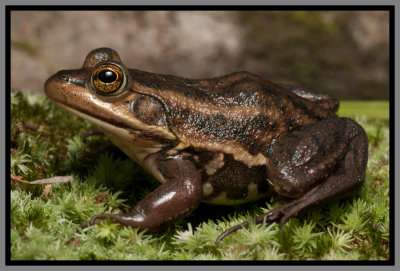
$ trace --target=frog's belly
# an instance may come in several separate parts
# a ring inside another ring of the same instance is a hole
[[[266,167],[262,165],[250,167],[240,162],[236,161],[231,156],[225,155],[225,165],[209,176],[206,169],[203,173],[203,201],[207,203],[221,205],[234,205],[254,201],[268,196],[271,190],[267,180]]]
[[[237,205],[258,200],[262,198],[265,198],[271,195],[271,190],[265,193],[260,193],[258,189],[258,184],[254,183],[250,183],[247,188],[247,193],[243,194],[242,197],[229,197],[229,191],[222,191],[221,193],[211,196],[213,197],[207,196],[201,201],[208,204],[219,205]],[[212,190],[211,186],[208,182],[203,185],[203,194],[206,195]]]

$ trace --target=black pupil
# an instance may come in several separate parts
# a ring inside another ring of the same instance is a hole
[[[109,83],[114,82],[117,78],[117,77],[116,73],[108,69],[104,69],[98,73],[98,79],[101,81],[105,83]]]

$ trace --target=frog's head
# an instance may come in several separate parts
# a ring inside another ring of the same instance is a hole
[[[132,81],[128,69],[123,65],[117,52],[109,48],[98,48],[90,52],[86,58],[81,69],[67,70],[62,70],[57,73],[48,79],[45,84],[45,94],[53,101],[67,105],[76,106],[76,100],[72,97],[81,96],[85,96],[91,94],[98,94],[96,98],[105,99],[110,99],[114,98],[131,87]],[[67,98],[71,98],[70,102]]]
[[[116,51],[109,48],[98,48],[88,54],[81,69],[59,71],[48,79],[44,86],[45,92],[49,99],[57,105],[100,126],[114,141],[124,137],[136,138],[143,137],[155,139],[155,143],[161,143],[167,140],[175,139],[174,134],[169,131],[166,120],[164,106],[158,100],[139,93],[134,90],[131,71],[125,67]]]

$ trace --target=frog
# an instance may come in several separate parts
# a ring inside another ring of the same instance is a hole
[[[276,222],[281,229],[289,219],[312,207],[356,195],[364,181],[368,157],[368,138],[362,126],[352,119],[336,115],[340,102],[333,96],[316,92],[310,89],[272,82],[248,71],[240,71],[217,77],[202,79],[188,79],[172,75],[153,73],[126,67],[117,52],[111,48],[103,47],[90,51],[80,69],[61,70],[47,79],[44,86],[45,94],[54,104],[75,114],[97,125],[109,139],[131,159],[157,179],[160,185],[141,200],[129,212],[120,214],[106,213],[94,215],[88,225],[93,225],[107,218],[122,225],[150,232],[161,232],[196,208],[201,202],[211,207],[215,205],[235,205],[253,202],[267,197],[274,193],[285,199],[285,203],[253,218],[255,225],[269,225]],[[224,231],[216,240],[216,245],[228,235],[242,228],[248,228],[251,221],[245,221]]]

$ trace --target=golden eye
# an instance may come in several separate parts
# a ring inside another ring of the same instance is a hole
[[[100,92],[104,94],[110,94],[124,88],[126,81],[122,68],[112,64],[103,64],[98,67],[94,70],[92,74],[91,81],[94,87]]]

